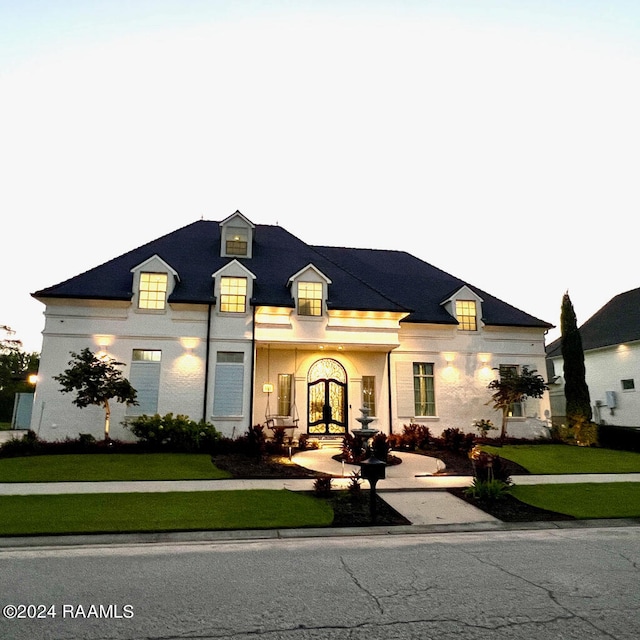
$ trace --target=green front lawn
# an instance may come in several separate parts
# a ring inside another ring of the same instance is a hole
[[[595,473],[640,473],[640,453],[630,452],[608,449],[582,447],[559,444],[547,444],[543,445],[507,445],[500,447],[483,445],[481,449],[517,463],[533,474],[572,474]]]
[[[74,481],[122,481],[216,479],[231,477],[228,473],[214,466],[209,455],[201,454],[182,454],[164,453],[142,454],[73,454],[32,456],[0,459],[0,482],[51,482]]]
[[[580,519],[597,518],[633,518],[640,517],[640,483],[601,483],[557,484],[549,485],[513,486],[510,491],[512,495],[523,502],[548,510],[573,516]]]
[[[20,535],[188,530],[266,529],[314,526],[329,526],[333,519],[333,511],[326,501],[311,496],[283,490],[238,490],[234,491],[59,495],[0,496],[0,535]]]

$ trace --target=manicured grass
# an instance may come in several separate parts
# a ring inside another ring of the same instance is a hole
[[[640,483],[580,483],[578,484],[564,484],[521,486],[515,486],[511,488],[512,495],[518,499],[529,504],[549,510],[570,515],[580,519],[597,518],[631,518],[640,517]]]
[[[525,468],[532,474],[562,474],[585,473],[623,473],[640,472],[640,453],[597,448],[582,447],[558,444],[548,444],[544,445],[506,445],[502,447],[487,446],[483,445],[481,449],[517,463]]]
[[[50,482],[73,481],[113,481],[160,480],[217,479],[231,477],[228,473],[219,469],[213,465],[210,456],[203,454],[178,454],[164,453],[142,454],[73,454],[32,456],[0,459],[0,482]]]
[[[334,512],[326,502],[312,496],[283,490],[238,490],[233,491],[62,495],[0,496],[0,535],[22,535],[115,532],[130,532],[188,530],[261,529],[331,525]]]

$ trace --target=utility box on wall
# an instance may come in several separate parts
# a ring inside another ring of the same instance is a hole
[[[606,391],[605,393],[607,406],[611,409],[616,408],[616,393],[613,391]]]

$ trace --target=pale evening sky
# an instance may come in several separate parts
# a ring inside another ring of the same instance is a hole
[[[40,350],[44,307],[29,296],[197,219],[222,220],[238,209],[257,224],[280,224],[307,243],[405,250],[546,321],[558,325],[562,294],[569,289],[580,324],[617,293],[640,286],[637,265],[640,153],[640,2],[579,0],[285,1],[126,0],[0,0],[0,210],[2,217],[0,323],[11,326],[28,351]]]

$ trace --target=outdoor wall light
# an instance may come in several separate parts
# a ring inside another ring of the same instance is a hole
[[[271,383],[264,383],[263,386],[263,393],[272,393],[274,390],[274,385]]]
[[[192,352],[197,346],[199,342],[199,338],[189,337],[180,338],[180,342],[183,348],[188,352]]]
[[[112,345],[114,341],[114,335],[95,335],[94,338],[95,342],[101,350],[106,352],[108,347]]]

